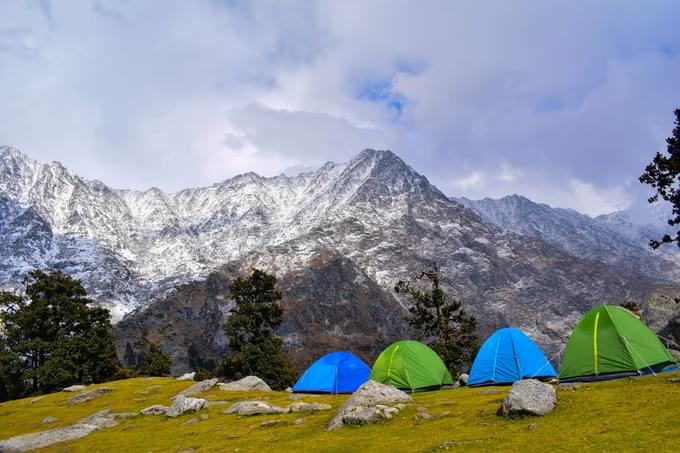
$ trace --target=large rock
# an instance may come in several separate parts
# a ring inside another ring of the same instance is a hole
[[[393,414],[395,413],[389,405],[398,403],[411,402],[412,398],[404,392],[391,386],[384,385],[374,381],[369,380],[360,387],[340,408],[330,421],[327,429],[330,431],[338,428],[345,424],[362,424],[371,423],[379,420],[392,418]]]
[[[503,402],[499,411],[500,414],[511,417],[518,417],[526,415],[536,415],[541,416],[549,413],[553,411],[557,400],[555,389],[550,385],[534,379],[526,379],[515,382],[512,387],[506,398]]]
[[[173,400],[172,404],[165,414],[169,417],[177,417],[186,413],[195,412],[205,407],[207,402],[205,399],[187,397],[183,394],[178,394]]]
[[[70,399],[69,400],[69,404],[73,405],[82,403],[87,402],[100,396],[109,393],[113,391],[113,388],[107,387],[101,387],[90,391],[85,391]]]
[[[188,396],[199,393],[209,390],[213,387],[218,383],[218,378],[213,378],[211,379],[207,379],[199,382],[189,387],[181,392],[179,393],[182,395]]]
[[[281,414],[287,412],[287,410],[281,407],[269,404],[262,401],[242,401],[234,404],[222,412],[225,414],[229,414],[236,413],[245,416],[267,414]]]
[[[248,376],[239,380],[227,383],[220,383],[218,386],[220,390],[227,391],[272,391],[272,390],[265,381],[260,378],[256,376]]]
[[[70,426],[52,429],[40,432],[22,435],[13,437],[0,442],[0,452],[21,452],[44,448],[57,443],[75,440],[86,436],[103,428],[109,428],[117,425],[117,420],[122,414],[112,413],[111,409],[105,409],[80,420],[76,423]]]

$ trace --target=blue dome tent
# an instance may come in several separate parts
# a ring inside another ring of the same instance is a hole
[[[361,359],[348,352],[332,352],[321,357],[310,366],[298,380],[292,388],[293,392],[322,393],[351,393],[368,380],[370,369]]]
[[[470,373],[468,382],[468,386],[502,384],[510,384],[518,380],[529,378],[543,379],[556,377],[557,373],[538,346],[520,330],[512,327],[498,330],[487,339],[480,349],[473,363]]]

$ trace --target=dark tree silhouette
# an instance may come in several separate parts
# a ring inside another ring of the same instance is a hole
[[[657,152],[652,162],[646,167],[645,171],[639,178],[642,183],[650,185],[656,190],[656,194],[648,199],[650,203],[656,202],[660,198],[671,203],[672,207],[672,216],[668,220],[668,224],[672,226],[680,224],[680,108],[675,110],[675,126],[670,137],[666,139],[667,146],[666,155]],[[664,234],[663,238],[650,240],[650,246],[656,249],[662,244],[676,242],[680,247],[680,230],[674,236]]]
[[[448,368],[454,376],[461,372],[471,361],[478,347],[478,340],[476,332],[476,321],[474,317],[466,315],[462,304],[459,300],[448,298],[440,285],[441,281],[440,271],[437,264],[433,264],[430,268],[424,270],[411,282],[399,281],[395,287],[396,293],[408,295],[414,303],[409,310],[411,315],[408,321],[419,333],[421,339],[428,343],[433,350],[438,353]],[[429,281],[429,289],[425,290],[418,289],[414,286],[424,280]]]

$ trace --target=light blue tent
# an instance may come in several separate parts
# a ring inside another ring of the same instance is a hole
[[[512,327],[498,330],[487,339],[480,349],[473,363],[470,373],[468,382],[468,386],[500,384],[510,384],[518,380],[529,378],[543,379],[555,377],[557,373],[538,346],[520,330]]]
[[[351,393],[368,380],[370,369],[361,359],[348,352],[332,352],[321,357],[310,366],[298,380],[292,389],[295,392],[318,393]]]

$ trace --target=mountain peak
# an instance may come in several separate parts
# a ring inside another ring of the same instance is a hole
[[[21,151],[14,147],[6,145],[2,145],[4,146],[0,146],[0,161],[5,161],[10,159],[15,160],[23,160],[21,161],[29,160],[28,156],[22,153]]]

